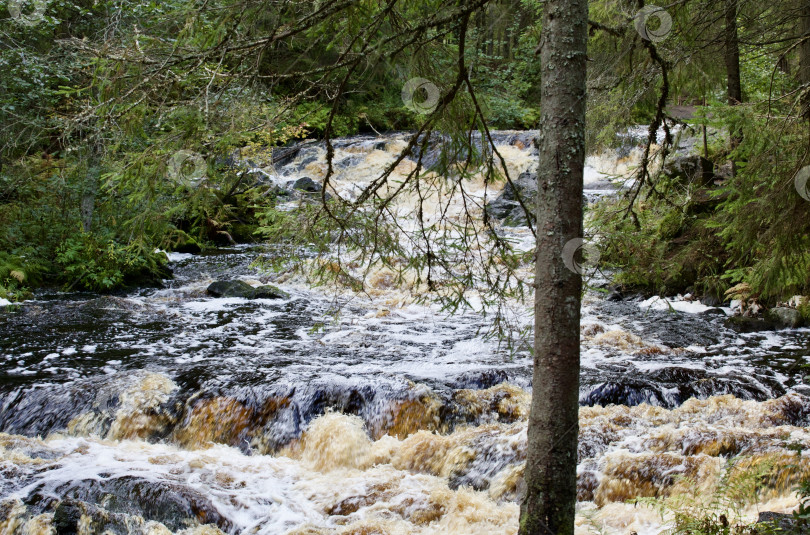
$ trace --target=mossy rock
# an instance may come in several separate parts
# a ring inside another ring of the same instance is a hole
[[[258,225],[254,224],[248,224],[236,223],[231,226],[230,234],[237,243],[252,243],[257,241],[254,232],[258,229]]]
[[[189,237],[190,238],[185,238],[178,242],[172,249],[174,252],[183,253],[197,254],[201,252],[202,248],[196,241]]]
[[[675,158],[668,160],[663,169],[663,174],[675,182],[696,184],[700,186],[706,186],[710,185],[714,178],[714,171],[713,162],[699,155],[690,155]]]
[[[661,238],[667,240],[679,237],[684,232],[684,223],[682,213],[673,210],[662,217],[658,225],[657,232]]]
[[[254,289],[254,293],[253,298],[260,299],[276,299],[289,298],[290,295],[277,287],[272,285],[263,285]]]
[[[792,308],[784,307],[776,307],[769,310],[766,314],[767,319],[773,323],[778,328],[784,329],[791,328],[798,328],[805,324],[805,321],[800,311]]]

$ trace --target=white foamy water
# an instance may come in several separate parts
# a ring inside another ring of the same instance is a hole
[[[389,272],[371,272],[364,293],[310,287],[304,279],[264,273],[251,265],[266,252],[242,245],[205,255],[168,254],[176,276],[165,289],[137,291],[126,297],[65,295],[26,302],[16,315],[0,317],[3,383],[0,391],[0,449],[0,501],[12,510],[0,528],[45,534],[55,518],[54,505],[41,497],[78,500],[88,519],[108,517],[148,527],[151,533],[179,532],[212,523],[229,533],[287,534],[352,533],[430,534],[515,533],[525,448],[532,359],[524,345],[514,349],[485,336],[492,318],[480,315],[481,297],[470,291],[472,309],[449,317],[435,306],[416,303],[421,290],[411,283],[398,288]],[[636,497],[666,497],[689,491],[711,501],[723,479],[743,478],[743,471],[760,470],[759,508],[786,511],[797,504],[791,490],[808,468],[807,455],[787,445],[810,445],[807,429],[810,402],[802,371],[810,329],[740,335],[723,328],[721,318],[699,315],[706,307],[677,297],[611,303],[590,291],[583,302],[578,534],[657,534],[672,526],[672,517],[626,501]],[[338,141],[331,192],[350,199],[389,163],[404,145],[404,135]],[[259,173],[279,186],[305,176],[320,180],[325,170],[323,146],[306,145],[291,161]],[[284,299],[213,298],[205,294],[208,283],[236,278],[255,286],[272,282],[290,294]],[[633,156],[612,161],[604,156],[589,158],[585,186],[600,195],[633,166]],[[506,132],[500,144],[511,177],[536,166],[536,154],[519,134]],[[530,252],[534,241],[526,227],[500,229],[521,250]],[[516,328],[531,326],[531,305],[513,302],[509,314]],[[484,182],[472,179],[468,198],[483,203]],[[413,209],[412,196],[397,207],[403,214]],[[756,504],[744,505],[747,520],[755,518]],[[400,179],[413,162],[396,171]]]
[[[710,309],[715,308],[703,304],[699,301],[695,300],[687,300],[680,296],[672,298],[667,298],[659,296],[653,296],[639,303],[638,306],[643,309],[652,309],[662,311],[667,311],[669,310],[694,314],[698,314]],[[730,309],[726,313],[730,315]]]

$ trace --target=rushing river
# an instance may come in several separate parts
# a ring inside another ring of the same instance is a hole
[[[165,533],[170,532],[291,534],[516,533],[524,455],[532,362],[526,352],[514,352],[483,336],[488,320],[473,311],[447,317],[431,307],[417,304],[384,273],[372,275],[365,295],[336,294],[252,267],[265,252],[258,246],[241,246],[197,255],[171,254],[175,277],[160,289],[141,289],[122,296],[46,293],[0,314],[0,533]],[[810,329],[739,335],[722,327],[722,316],[697,314],[705,307],[684,301],[668,306],[633,298],[615,303],[590,290],[583,303],[578,530],[582,533],[658,533],[666,523],[653,509],[625,502],[636,497],[662,497],[685,493],[708,501],[722,485],[744,484],[748,473],[757,472],[759,506],[781,511],[796,504],[791,489],[810,472],[810,462],[800,449],[810,447],[810,389],[804,383]],[[393,157],[403,137],[353,138],[338,143],[338,185],[346,194]],[[213,280],[237,278],[253,284],[276,283],[291,295],[278,300],[207,297],[205,289]],[[313,144],[282,163],[271,178],[281,182],[323,171],[323,148]],[[533,154],[525,135],[501,133],[499,140],[516,174],[531,167]],[[594,171],[588,184],[590,196],[598,196],[608,185]]]

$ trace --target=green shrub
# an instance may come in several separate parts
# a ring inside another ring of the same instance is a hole
[[[0,252],[0,298],[6,299],[12,301],[18,301],[30,297],[29,285],[36,283],[40,275],[41,266],[33,265],[27,266],[24,259],[6,252]]]
[[[140,284],[154,282],[161,276],[167,259],[164,254],[151,252],[138,243],[123,245],[108,236],[101,236],[91,233],[78,232],[75,236],[69,238],[57,248],[56,262],[62,271],[61,278],[69,289],[83,289],[97,291],[106,291],[129,284]]]
[[[676,183],[664,176],[652,177],[654,188],[647,183],[630,208],[627,199],[606,199],[594,211],[595,225],[604,236],[603,261],[621,269],[619,281],[648,293],[676,293],[691,287],[698,291],[711,291],[721,294],[725,288],[741,283],[748,285],[766,304],[810,291],[810,203],[799,195],[792,183],[798,170],[809,163],[806,154],[808,132],[805,124],[791,123],[782,124],[775,135],[761,135],[774,129],[757,105],[744,106],[711,106],[713,126],[719,130],[742,132],[742,142],[732,151],[714,147],[715,169],[732,158],[737,163],[737,173],[718,186],[701,187]]]

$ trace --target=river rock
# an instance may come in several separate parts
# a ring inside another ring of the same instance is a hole
[[[692,155],[673,158],[664,165],[662,173],[669,178],[679,182],[693,183],[699,186],[704,187],[711,185],[714,179],[713,164],[710,160],[698,155]]]
[[[216,281],[210,284],[207,289],[208,294],[215,297],[237,297],[249,299],[273,299],[289,297],[289,294],[272,285],[264,285],[255,288],[243,281],[239,280],[232,280],[228,281]]]
[[[773,322],[766,318],[761,318],[745,316],[733,316],[726,319],[724,323],[725,326],[739,333],[748,333],[762,331],[768,331],[775,330],[776,326]]]
[[[803,325],[804,321],[800,312],[795,309],[784,307],[776,307],[769,310],[766,315],[776,326],[778,328],[786,329],[787,328],[797,328]]]
[[[76,310],[94,317],[98,317],[111,316],[121,312],[142,311],[146,309],[146,305],[134,299],[108,295],[89,300],[76,306]]]
[[[275,299],[288,298],[290,295],[277,287],[270,285],[263,285],[255,288],[254,291],[253,298],[260,299]]]
[[[302,157],[298,164],[297,169],[299,171],[305,170],[307,166],[313,163],[318,161],[318,155],[307,155],[309,156]]]
[[[532,211],[537,191],[537,175],[527,170],[511,183],[506,184],[500,195],[492,202],[487,204],[486,208],[487,214],[491,217],[502,221],[505,226],[521,226],[527,224],[526,214],[518,199],[518,195],[528,209]]]
[[[491,370],[479,370],[463,372],[452,380],[452,384],[455,389],[486,389],[505,382],[509,380],[508,375],[505,370],[499,369]]]
[[[72,482],[59,490],[67,497],[58,504],[54,513],[54,523],[58,533],[129,534],[148,533],[149,529],[144,529],[144,521],[160,522],[174,532],[192,523],[213,524],[223,530],[231,530],[233,526],[230,520],[223,516],[207,496],[188,485],[178,483],[160,482],[132,476],[124,476],[102,480],[84,480]],[[80,523],[83,519],[86,525],[84,530]]]
[[[199,254],[202,250],[200,246],[194,240],[188,239],[190,240],[185,240],[180,243],[175,247],[173,249],[174,252],[182,253],[195,254]]]
[[[517,200],[517,196],[516,192],[519,192],[524,201],[531,202],[536,194],[538,189],[537,182],[537,174],[531,171],[523,171],[512,184],[507,184],[501,194],[510,200]]]
[[[717,307],[722,305],[723,301],[721,297],[718,292],[714,291],[709,291],[702,297],[700,302],[704,305],[711,307]]]
[[[287,182],[285,188],[281,190],[280,196],[290,196],[295,199],[303,200],[307,202],[315,200],[320,201],[323,188],[321,184],[309,177],[303,177],[293,181]],[[332,197],[328,192],[323,195],[328,202]]]
[[[492,202],[487,204],[486,207],[487,214],[492,218],[500,220],[504,220],[517,208],[519,208],[519,203],[505,199],[501,196]]]
[[[81,518],[85,512],[75,500],[65,499],[56,508],[54,514],[52,524],[58,534],[72,535],[78,533],[79,525]]]
[[[797,530],[799,527],[796,520],[792,514],[788,514],[767,511],[759,513],[757,524],[761,524],[768,523],[777,526],[780,531],[786,533],[806,533],[806,530]],[[767,533],[771,531],[763,531]]]
[[[356,167],[365,160],[365,155],[351,155],[353,156],[346,157],[334,163],[334,167],[338,169],[347,169]]]
[[[249,298],[253,296],[254,288],[245,282],[238,280],[234,280],[230,281],[216,281],[210,284],[206,290],[208,294],[217,297],[238,297]]]
[[[282,167],[287,165],[293,161],[298,155],[303,145],[304,144],[297,144],[289,147],[274,148],[272,152],[272,162],[274,166]]]
[[[322,188],[321,184],[315,182],[312,178],[308,177],[302,177],[293,182],[292,183],[292,189],[306,192],[311,193],[315,193],[320,192]]]
[[[712,307],[700,312],[700,316],[701,315],[705,316],[712,315],[726,316],[725,312],[721,309],[716,307]]]

